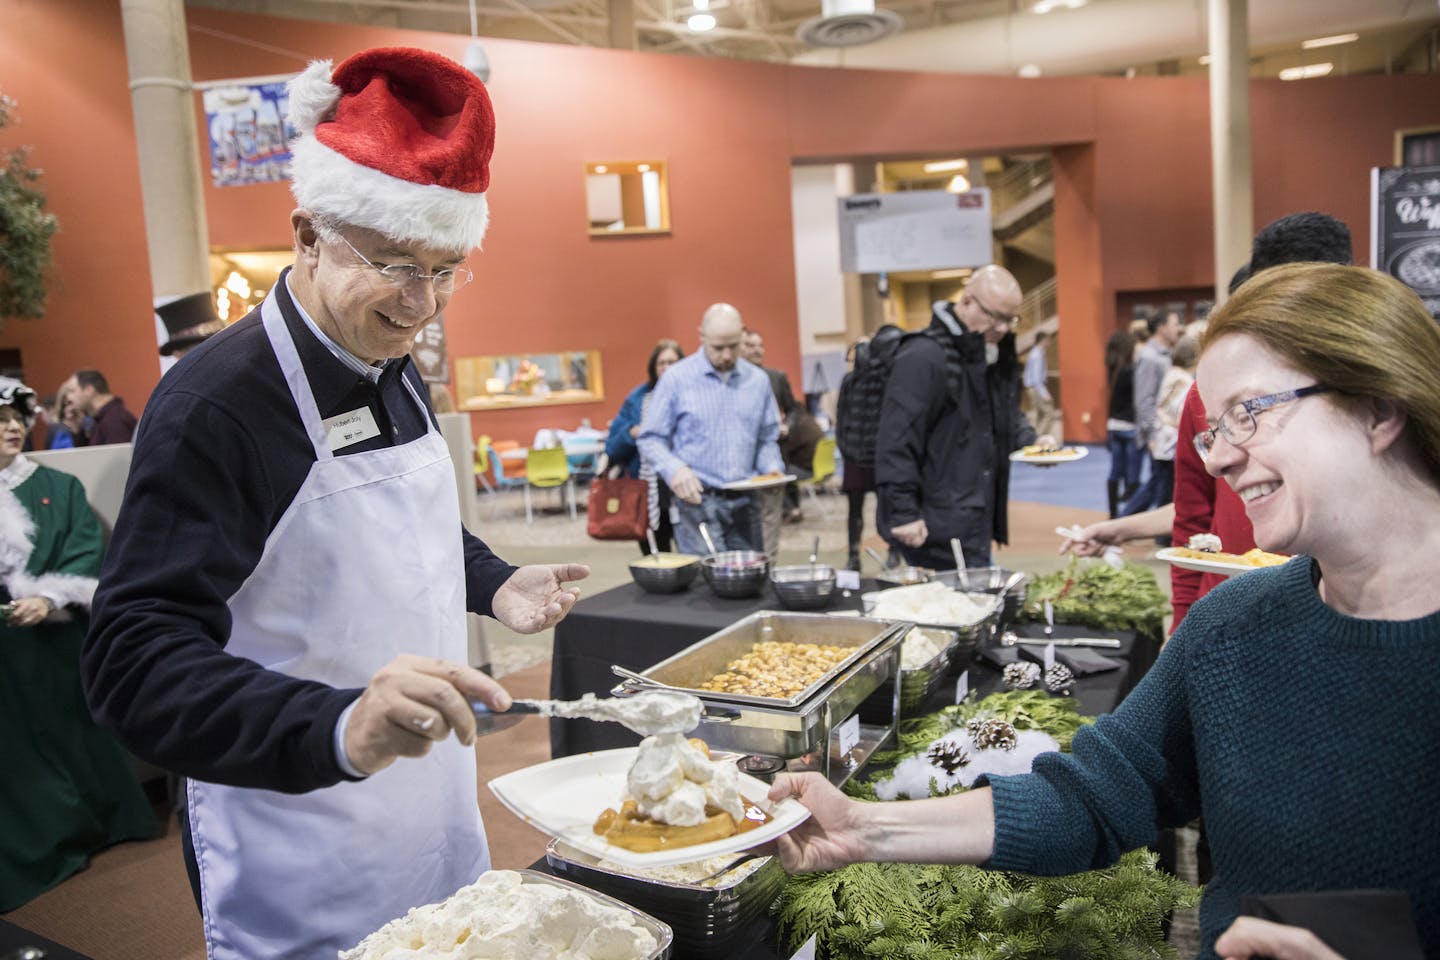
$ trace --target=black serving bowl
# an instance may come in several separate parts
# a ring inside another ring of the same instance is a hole
[[[631,561],[628,566],[633,580],[647,592],[663,594],[678,592],[687,588],[696,578],[699,573],[701,560],[700,556],[678,553],[661,553]]]
[[[704,557],[700,563],[705,578],[717,596],[732,598],[745,598],[757,596],[763,589],[769,572],[770,562],[766,554],[756,551],[723,551]]]
[[[833,567],[823,564],[802,564],[774,568],[770,574],[771,585],[782,605],[792,610],[815,610],[828,606],[836,585],[836,573]]]

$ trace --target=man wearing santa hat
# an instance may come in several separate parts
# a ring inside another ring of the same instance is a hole
[[[445,897],[490,866],[478,809],[472,698],[503,711],[511,699],[497,683],[466,664],[466,610],[491,615],[520,633],[546,629],[566,614],[579,592],[564,585],[589,574],[582,564],[511,567],[461,526],[451,463],[409,352],[417,335],[472,277],[466,260],[483,238],[494,119],[485,88],[475,76],[444,57],[413,49],[375,49],[340,63],[316,62],[290,84],[295,211],[290,215],[296,258],[259,309],[190,351],[153,393],[137,437],[126,495],[97,592],[82,668],[91,710],[136,754],[189,778],[187,827],[211,959],[332,956],[408,908]]]

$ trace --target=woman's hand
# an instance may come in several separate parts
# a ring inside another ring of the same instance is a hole
[[[44,597],[26,597],[14,601],[11,607],[11,611],[7,622],[10,626],[19,627],[29,627],[41,623],[55,608],[53,602]]]
[[[1239,917],[1215,942],[1215,952],[1227,960],[1248,960],[1253,957],[1263,957],[1275,960],[1345,960],[1340,955],[1329,948],[1311,931],[1299,927],[1284,925],[1251,917]]]
[[[846,796],[823,776],[816,773],[783,774],[777,775],[768,794],[769,800],[777,802],[791,796],[811,811],[811,816],[797,827],[776,839],[776,849],[784,868],[790,873],[805,873],[834,869],[866,859],[863,842],[865,835],[862,822],[865,805]]]

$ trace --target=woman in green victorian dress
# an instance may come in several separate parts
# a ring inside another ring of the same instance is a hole
[[[8,616],[0,621],[0,912],[12,910],[82,869],[94,852],[123,840],[149,838],[156,833],[157,822],[121,748],[92,723],[82,695],[77,663],[102,552],[101,530],[79,482],[72,476],[36,464],[20,453],[35,394],[14,380],[0,379],[0,602],[9,606]]]

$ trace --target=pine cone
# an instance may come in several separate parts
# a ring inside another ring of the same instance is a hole
[[[1006,665],[1003,672],[1003,678],[1004,686],[1008,689],[1028,689],[1034,686],[1040,680],[1041,672],[1040,668],[1037,664],[1027,661],[1018,661]]]
[[[980,749],[998,748],[1007,751],[1015,750],[1017,741],[1016,730],[1012,724],[998,718],[992,717],[977,721],[973,718],[968,726],[976,747]]]
[[[927,756],[931,764],[944,770],[947,775],[953,775],[957,769],[966,765],[970,762],[969,753],[960,745],[941,740],[934,743],[928,751]]]
[[[1044,678],[1045,686],[1051,693],[1067,694],[1073,686],[1075,679],[1072,670],[1062,663],[1055,662],[1045,671]]]

